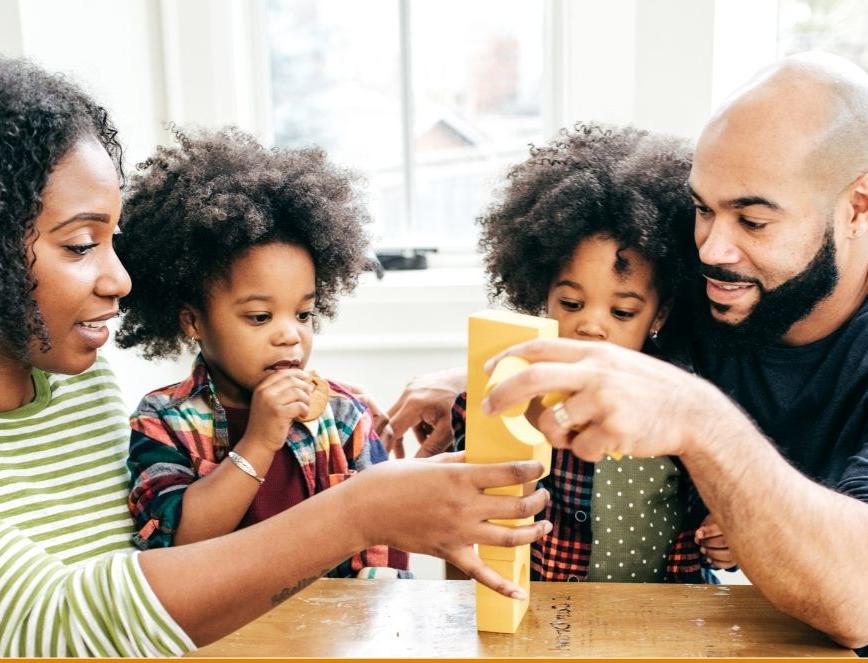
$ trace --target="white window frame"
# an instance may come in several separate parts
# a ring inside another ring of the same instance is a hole
[[[252,133],[265,144],[272,145],[274,138],[268,45],[266,0],[160,0],[168,114],[178,125],[194,123],[209,126],[234,124]],[[414,120],[410,20],[413,0],[397,0],[401,62],[402,154],[404,182],[403,215],[400,238],[387,244],[413,249],[414,187],[414,151],[412,141],[412,129]],[[565,17],[569,0],[543,0],[545,63],[542,106],[544,138],[550,136],[565,122],[564,87]],[[434,248],[473,253],[475,246],[445,244]]]
[[[543,132],[546,138],[578,120],[625,123],[695,138],[714,107],[761,65],[777,57],[778,0],[537,0],[544,8]],[[106,66],[106,85],[112,89],[139,84],[153,89],[152,108],[133,116],[136,122],[127,132],[135,158],[150,152],[154,141],[164,142],[171,137],[160,126],[168,119],[180,126],[197,125],[208,127],[235,125],[255,135],[264,144],[273,144],[274,137],[265,0],[147,0],[147,11],[129,12],[121,21],[147,13],[146,39],[152,54],[153,72],[138,82],[114,81],[115,68]],[[0,30],[7,54],[29,54],[21,22],[23,0],[4,0],[0,5]],[[409,238],[413,199],[411,170],[404,202],[407,209],[405,239]],[[405,39],[412,3],[437,0],[398,0]],[[413,125],[410,82],[404,85],[405,127]],[[473,255],[475,246],[446,246],[452,252]],[[404,47],[403,76],[409,80],[409,48]],[[404,152],[409,155],[412,145],[405,139]],[[413,160],[405,157],[405,168],[412,169]],[[88,20],[88,11],[81,11],[82,20]],[[134,79],[135,70],[123,74]]]

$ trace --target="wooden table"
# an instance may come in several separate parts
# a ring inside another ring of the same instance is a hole
[[[853,652],[833,644],[825,635],[775,610],[753,586],[580,583],[532,583],[530,608],[516,635],[477,633],[475,622],[475,596],[472,581],[402,580],[393,581],[323,579],[239,631],[193,654],[202,657],[283,656],[326,657],[469,657],[742,656],[798,656],[853,657]]]

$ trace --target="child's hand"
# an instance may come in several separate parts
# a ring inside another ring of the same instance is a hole
[[[299,369],[277,370],[264,379],[253,392],[250,415],[244,438],[252,443],[264,445],[272,452],[279,450],[285,442],[293,419],[307,417],[310,401],[310,395],[314,387],[306,378],[305,373]]]
[[[403,436],[409,429],[413,430],[420,445],[416,457],[426,457],[436,455],[450,449],[454,442],[452,426],[452,407],[458,395],[467,388],[466,368],[458,367],[416,377],[411,380],[397,401],[388,410],[390,428],[383,431],[381,438],[387,450],[395,450],[397,455],[404,456]]]
[[[728,569],[736,566],[737,562],[727,544],[724,535],[710,513],[696,531],[695,541],[700,546],[700,550],[712,567],[718,569]]]

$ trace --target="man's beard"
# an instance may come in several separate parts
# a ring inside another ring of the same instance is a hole
[[[728,270],[716,266],[700,264],[699,268],[702,274],[716,280],[727,282],[752,283],[759,289],[760,298],[754,308],[743,321],[737,324],[730,324],[716,320],[709,309],[709,305],[722,312],[729,308],[708,301],[704,288],[701,293],[706,305],[700,307],[700,332],[703,339],[718,349],[741,352],[755,350],[777,344],[793,325],[807,317],[819,303],[833,292],[839,278],[833,232],[831,223],[825,233],[823,243],[807,267],[800,273],[772,290],[766,290],[756,278],[746,278]]]

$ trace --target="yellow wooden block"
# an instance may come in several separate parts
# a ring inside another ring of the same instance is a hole
[[[551,450],[543,435],[527,421],[523,414],[524,407],[513,409],[508,413],[523,412],[516,416],[485,416],[480,407],[490,380],[484,369],[485,363],[498,353],[516,344],[539,338],[556,338],[558,334],[557,321],[503,311],[485,311],[471,316],[469,321],[467,411],[466,420],[466,462],[479,463],[503,462],[509,460],[537,460],[544,466],[546,475],[550,469]],[[510,361],[497,375],[497,381],[521,368],[521,359],[516,362]]]
[[[569,394],[562,392],[552,392],[543,396],[541,400],[541,405],[546,408],[550,408],[558,403],[565,401],[569,396]]]
[[[520,546],[514,547],[504,547],[479,544],[478,547],[479,556],[485,559],[507,561],[511,561],[521,556],[521,553],[519,552]],[[494,524],[502,524],[506,526],[512,526],[509,521],[492,521]],[[521,523],[525,525],[530,523]]]
[[[477,583],[476,588],[477,610],[477,627],[479,631],[503,633],[515,633],[519,626],[527,610],[529,600],[515,600],[497,593],[481,584]],[[504,578],[508,578],[522,587],[529,596],[530,546],[525,545],[514,549],[520,552],[515,559],[508,561],[482,558],[486,563]]]
[[[519,497],[525,495],[525,486],[521,484],[515,484],[513,485],[489,488],[484,491],[486,495],[514,496]]]
[[[551,449],[544,437],[524,416],[529,403],[520,403],[498,416],[486,416],[481,409],[482,400],[494,386],[527,367],[527,361],[517,357],[508,357],[500,361],[490,376],[484,371],[484,364],[498,353],[518,343],[541,338],[557,338],[558,332],[557,321],[501,311],[486,311],[470,317],[469,324],[467,412],[466,421],[466,461],[473,463],[493,463],[518,460],[536,460],[542,464],[545,476],[550,472]],[[528,600],[520,601],[503,596],[477,583],[477,630],[514,634],[527,610]],[[477,552],[498,573],[529,591],[530,545],[525,545],[511,548],[480,545]],[[534,484],[499,487],[485,491],[492,495],[522,496],[533,491]],[[493,520],[492,522],[513,527],[534,522],[532,517],[520,519]]]
[[[478,546],[478,553],[481,558],[489,560],[510,561],[514,560],[517,557],[516,548],[509,548],[479,544]]]
[[[533,516],[529,516],[524,518],[508,519],[492,519],[488,521],[494,524],[501,525],[509,527],[513,527],[529,525],[533,524],[534,520],[535,520]]]
[[[484,491],[486,495],[513,496],[520,497],[529,495],[537,490],[538,481],[533,481],[523,484],[517,484],[506,486],[494,487],[485,489]]]

